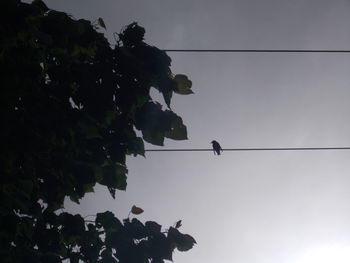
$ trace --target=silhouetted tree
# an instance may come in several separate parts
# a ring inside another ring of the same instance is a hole
[[[1,70],[0,87],[1,118],[0,193],[0,262],[61,262],[65,260],[72,262],[111,262],[130,263],[161,262],[165,259],[171,260],[174,249],[185,251],[191,248],[195,242],[191,236],[179,233],[177,225],[162,233],[160,225],[155,222],[142,223],[135,218],[121,221],[110,212],[98,213],[94,220],[88,222],[80,216],[61,211],[66,196],[76,203],[98,183],[106,186],[114,199],[116,190],[125,190],[127,169],[125,162],[126,155],[144,155],[144,140],[153,144],[162,145],[165,137],[177,140],[187,139],[187,132],[181,118],[169,108],[173,93],[190,94],[191,82],[183,75],[174,76],[170,69],[171,59],[162,51],[144,42],[144,29],[135,23],[128,26],[118,35],[117,43],[112,46],[97,28],[105,26],[101,18],[94,24],[84,19],[76,20],[65,13],[51,10],[41,1],[35,1],[31,4],[23,3],[18,0],[5,0],[0,3],[1,22],[0,59]],[[149,93],[151,88],[156,88],[163,96],[168,109],[163,110],[160,103],[152,100]],[[142,131],[142,138],[137,136],[135,130]],[[132,212],[136,214],[142,212],[135,207]]]

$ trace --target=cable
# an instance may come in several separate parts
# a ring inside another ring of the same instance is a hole
[[[290,147],[286,147],[288,148],[231,148],[223,149],[224,153],[226,151],[310,151],[329,150],[350,150],[350,147],[294,147],[296,148]],[[186,152],[184,151],[190,152],[211,151],[213,151],[213,149],[146,149],[145,152]]]
[[[284,49],[163,49],[163,51],[170,52],[185,52],[216,53],[350,53],[350,50],[321,50],[323,49],[316,50],[298,49],[294,50]]]

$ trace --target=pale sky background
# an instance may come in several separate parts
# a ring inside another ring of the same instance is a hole
[[[146,157],[128,158],[129,177],[127,192],[118,192],[114,201],[104,188],[96,187],[96,193],[87,195],[80,206],[67,203],[67,210],[87,214],[109,210],[121,217],[126,217],[133,203],[146,211],[138,217],[142,221],[153,220],[167,227],[182,218],[183,224],[181,230],[194,236],[198,244],[187,253],[175,252],[175,263],[350,263],[350,151],[307,152],[225,152],[220,156],[215,156],[210,152],[149,152]],[[217,139],[223,148],[246,147],[316,147],[350,146],[350,54],[187,54],[169,53],[173,61],[172,72],[187,74],[193,82],[194,96],[173,96],[173,110],[182,117],[188,128],[189,140],[182,142],[166,141],[165,148],[210,148],[210,140]],[[77,18],[96,19],[101,16],[106,23],[108,36],[135,20],[146,28],[146,43],[167,49],[350,49],[350,0],[237,0],[228,1],[196,0],[103,0],[99,1],[85,0],[46,1],[49,7],[68,12]]]

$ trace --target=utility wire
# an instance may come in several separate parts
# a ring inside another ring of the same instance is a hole
[[[163,49],[163,51],[169,52],[188,53],[192,52],[193,53],[350,53],[350,50],[330,50],[316,49],[312,50],[306,49]],[[285,148],[231,148],[223,149],[223,151],[308,151],[331,150],[350,150],[350,147],[295,147],[297,148],[290,147]],[[171,152],[169,151],[178,152],[182,152],[189,151],[193,152],[206,151],[212,151],[212,149],[146,149],[145,152]]]
[[[350,53],[350,50],[329,50],[317,49],[313,50],[305,49],[256,49],[163,49],[163,51],[170,52],[180,52],[185,53],[183,52],[202,53]]]
[[[163,49],[163,51],[169,52],[188,53],[192,52],[193,53],[350,53],[350,50],[329,50],[317,49],[313,50],[303,49]],[[290,147],[285,148],[231,148],[223,149],[223,151],[309,151],[332,150],[350,150],[350,147],[295,147],[297,148]],[[189,152],[212,151],[212,149],[146,149],[145,152],[183,152],[187,151]]]
[[[294,147],[289,147],[285,148],[229,148],[223,149],[224,153],[226,151],[310,151],[331,150],[350,150],[350,147]],[[213,151],[213,149],[202,149],[198,148],[196,149],[192,148],[188,149],[146,149],[145,152],[194,152],[209,151]]]

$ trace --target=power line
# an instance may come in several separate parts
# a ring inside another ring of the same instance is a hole
[[[317,49],[313,50],[305,49],[163,49],[163,51],[170,52],[180,52],[184,53],[185,52],[190,53],[188,52],[197,53],[350,53],[350,50],[329,50]]]
[[[337,150],[350,150],[350,147],[288,147],[284,148],[228,148],[222,150],[224,151],[306,151]],[[209,151],[213,151],[213,149],[204,149],[196,148],[198,149],[192,148],[188,148],[190,149],[147,149],[144,151],[149,152],[194,152]]]

